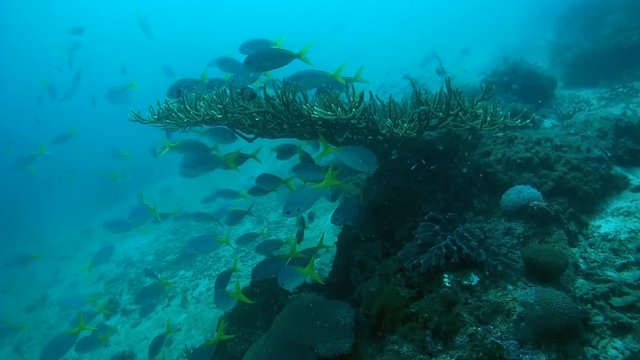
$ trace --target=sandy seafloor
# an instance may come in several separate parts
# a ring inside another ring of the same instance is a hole
[[[137,230],[122,234],[109,233],[102,228],[102,222],[111,218],[124,216],[139,200],[134,198],[99,218],[92,224],[81,224],[67,231],[65,242],[74,244],[73,249],[43,249],[42,258],[25,268],[14,269],[22,280],[6,285],[2,296],[25,298],[24,303],[3,319],[19,326],[15,334],[0,339],[0,359],[21,358],[15,351],[22,352],[26,359],[38,359],[42,348],[51,337],[70,328],[68,323],[79,311],[94,309],[92,305],[77,306],[61,305],[60,302],[95,297],[102,302],[112,295],[121,302],[122,310],[106,322],[118,330],[105,346],[87,354],[79,354],[72,349],[62,359],[110,359],[112,355],[124,350],[133,350],[139,359],[147,357],[148,347],[154,337],[164,331],[167,322],[180,329],[170,337],[158,358],[179,359],[185,346],[196,346],[213,337],[218,319],[223,313],[213,305],[213,284],[218,273],[232,266],[234,256],[238,258],[240,271],[230,281],[228,289],[234,289],[236,278],[243,287],[249,284],[252,268],[265,257],[254,252],[255,246],[266,239],[295,240],[296,219],[282,216],[282,207],[289,190],[284,187],[266,196],[202,204],[201,199],[218,188],[234,188],[245,192],[254,182],[255,175],[267,171],[283,177],[291,176],[289,169],[297,163],[297,156],[285,161],[276,160],[269,148],[285,141],[263,141],[261,153],[262,165],[250,160],[237,171],[221,170],[196,178],[171,178],[143,191],[144,197],[161,211],[217,211],[221,209],[246,209],[253,203],[252,212],[256,217],[246,216],[239,225],[229,228],[214,224],[168,220],[159,224],[149,223]],[[212,253],[197,256],[193,262],[176,264],[175,260],[191,237],[206,233],[229,234],[232,240],[250,231],[264,231],[264,236],[253,243],[233,250],[225,245]],[[330,224],[331,215],[339,202],[332,203],[323,197],[311,208],[318,217],[306,227],[305,239],[297,248],[302,249],[316,245],[324,233],[326,245],[334,245],[341,227]],[[153,281],[142,274],[147,266],[172,285],[164,299],[148,317],[141,319],[134,301],[136,291]],[[328,276],[335,251],[334,246],[316,255],[316,270],[324,279]],[[107,263],[88,270],[88,265],[94,253],[108,243],[115,246],[115,253]],[[229,151],[241,148],[248,153],[257,147],[239,142],[225,146],[222,150]],[[178,155],[166,154],[167,159],[158,159],[158,166],[177,166]],[[98,315],[89,325],[102,322],[102,316]],[[188,305],[183,303],[183,292],[188,296]],[[296,181],[296,188],[303,185],[301,181]],[[280,252],[289,251],[285,245]]]

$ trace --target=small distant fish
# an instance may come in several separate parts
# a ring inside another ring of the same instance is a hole
[[[77,136],[76,132],[72,130],[65,132],[58,135],[51,139],[49,143],[53,145],[60,145],[66,143],[71,140]]]
[[[298,59],[308,64],[312,64],[306,56],[306,54],[310,48],[310,44],[299,52],[295,53],[289,50],[278,48],[265,48],[256,51],[248,55],[244,60],[244,64],[249,70],[257,72],[264,72],[273,70],[284,67],[294,60]]]
[[[239,236],[235,241],[235,243],[239,246],[245,246],[251,243],[252,243],[258,239],[263,236],[264,232],[248,232]]]
[[[216,240],[217,235],[209,233],[207,234],[203,234],[196,236],[192,237],[187,243],[185,247],[186,251],[199,254],[203,254],[210,253],[216,250],[222,246],[222,243]]]
[[[183,177],[190,178],[198,177],[218,169],[222,163],[220,158],[214,154],[204,153],[185,154],[180,164],[179,174]]]
[[[241,44],[238,50],[241,54],[248,55],[252,54],[259,51],[267,48],[278,47],[280,46],[284,39],[284,36],[274,41],[267,39],[261,38],[251,39],[246,41]]]
[[[255,215],[251,213],[251,209],[253,208],[254,204],[251,204],[248,209],[244,210],[238,209],[234,209],[230,211],[227,215],[225,222],[226,226],[235,226],[239,224],[247,215],[254,217],[255,217]]]
[[[217,190],[214,193],[216,197],[221,199],[228,200],[234,200],[246,197],[243,193],[234,189],[226,188],[222,188]]]
[[[277,239],[269,239],[264,241],[263,241],[256,246],[255,250],[258,254],[266,256],[272,256],[283,247],[286,243],[285,241]]]
[[[138,9],[135,13],[135,15],[136,21],[140,29],[145,36],[148,40],[153,40],[153,34],[152,34],[150,26],[148,22],[143,16],[139,10]]]
[[[126,104],[131,102],[131,94],[133,90],[137,89],[137,84],[134,82],[129,82],[131,83],[120,85],[114,86],[108,89],[106,95],[105,95],[108,102],[112,104]]]
[[[90,263],[92,267],[96,267],[103,264],[107,263],[111,258],[115,252],[115,245],[105,245],[98,250],[93,256]]]
[[[84,34],[85,30],[86,29],[82,26],[73,26],[69,29],[68,33],[69,35],[76,36],[80,36]]]
[[[82,80],[82,68],[80,67],[75,72],[70,85],[60,98],[60,101],[65,101],[71,99],[76,93],[79,87]]]
[[[316,69],[299,71],[283,79],[283,83],[293,85],[301,91],[307,91],[323,87],[332,87],[336,83],[344,87],[347,82],[340,76],[345,66],[341,65],[337,70],[332,73],[326,71],[314,70]]]
[[[0,261],[0,265],[3,267],[23,267],[27,266],[40,259],[40,255],[26,254],[19,254],[21,255],[16,255],[6,259]]]
[[[292,168],[292,173],[305,182],[314,183],[319,183],[323,181],[327,170],[325,167],[315,164],[315,162],[306,162],[302,163],[299,163]]]
[[[163,72],[167,77],[172,79],[176,77],[175,73],[172,68],[169,65],[163,64],[161,66]]]
[[[352,197],[349,197],[342,200],[338,206],[332,214],[331,219],[331,223],[338,226],[349,225],[353,225],[355,220],[359,213],[361,206],[360,201]]]
[[[640,184],[638,185],[636,185],[630,188],[629,191],[633,193],[640,193]]]
[[[35,162],[40,156],[40,154],[36,153],[30,153],[18,159],[11,164],[10,168],[14,170],[29,169]]]
[[[379,164],[377,156],[369,149],[363,146],[359,146],[348,146],[340,148],[335,154],[336,160],[345,165],[357,171],[368,174],[375,172]]]
[[[283,179],[276,175],[269,173],[260,173],[255,179],[255,184],[263,189],[273,191],[284,185],[290,190],[295,190],[291,184],[291,179]]]
[[[251,272],[251,278],[252,282],[257,281],[268,279],[276,277],[280,269],[287,263],[288,259],[283,258],[270,255],[266,255],[268,256],[254,266]],[[278,249],[274,250],[277,251]]]
[[[271,151],[276,153],[276,159],[281,160],[288,160],[297,154],[300,150],[300,146],[296,144],[286,143],[282,144],[272,147]]]
[[[291,193],[290,193],[283,206],[282,214],[286,217],[290,217],[292,218],[297,217],[303,214],[312,207],[325,192],[323,189],[306,187]]]
[[[228,73],[233,73],[231,74],[239,73],[245,71],[244,64],[240,61],[234,58],[227,56],[223,56],[211,61],[208,65],[210,67],[214,66],[223,72]]]
[[[205,132],[205,136],[212,141],[217,144],[224,145],[232,144],[238,139],[237,135],[228,128],[223,126],[216,126],[208,128]]]
[[[261,149],[260,147],[249,154],[243,152],[239,150],[223,155],[223,163],[222,168],[226,170],[236,170],[250,159],[254,159],[257,163],[263,163],[258,156]]]

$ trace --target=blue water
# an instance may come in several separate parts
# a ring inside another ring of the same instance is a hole
[[[81,299],[96,293],[117,297],[126,306],[133,303],[134,289],[145,283],[141,270],[148,264],[163,269],[161,274],[192,293],[191,304],[181,307],[177,300],[162,304],[171,310],[138,321],[121,314],[109,324],[120,329],[109,345],[90,355],[77,355],[71,349],[64,358],[109,358],[118,351],[132,349],[142,357],[151,338],[162,331],[167,320],[184,328],[166,352],[167,358],[177,358],[189,338],[208,339],[221,312],[217,311],[205,317],[212,322],[194,328],[198,315],[189,318],[189,312],[212,308],[213,295],[193,276],[200,268],[162,263],[162,257],[179,250],[171,236],[187,241],[205,226],[194,221],[177,226],[148,224],[124,235],[109,234],[101,227],[104,221],[125,215],[138,204],[140,194],[163,211],[221,211],[247,208],[250,202],[227,200],[206,208],[199,201],[218,187],[247,191],[258,173],[268,171],[287,176],[285,164],[270,158],[269,150],[278,141],[261,141],[249,145],[240,140],[222,148],[228,152],[241,149],[248,153],[263,145],[264,164],[249,161],[238,173],[230,171],[192,180],[178,176],[179,157],[171,154],[155,159],[149,150],[164,143],[164,131],[129,121],[129,110],[145,110],[164,98],[167,89],[177,78],[200,78],[205,69],[207,77],[224,77],[224,73],[206,64],[220,56],[242,57],[237,50],[242,41],[257,37],[271,39],[285,37],[283,47],[297,52],[312,43],[308,56],[314,69],[331,71],[346,63],[344,75],[353,75],[361,65],[368,83],[358,85],[359,89],[370,90],[382,96],[407,94],[406,76],[417,78],[426,86],[436,90],[442,83],[432,54],[436,52],[457,84],[478,84],[503,57],[522,58],[545,67],[550,63],[547,49],[558,17],[570,1],[533,0],[371,1],[201,1],[3,1],[0,5],[0,259],[6,259],[0,277],[0,325],[14,323],[6,336],[0,332],[0,358],[37,358],[46,341],[64,329],[64,324],[86,305]],[[232,228],[234,235],[267,229],[270,237],[292,238],[297,225],[279,214],[285,196],[281,192],[256,206],[259,221],[249,216],[242,230]],[[310,246],[325,232],[337,235],[340,229],[328,223],[335,205],[323,200],[317,205],[321,223],[307,232]],[[116,251],[109,264],[87,271],[92,255],[105,244],[115,244]],[[131,100],[123,104],[111,104],[105,96],[112,87],[134,83],[136,88],[128,90]],[[203,276],[210,285],[218,272],[230,266],[235,253],[224,247],[215,257],[216,271]],[[13,163],[43,146],[49,153],[38,157],[29,168],[12,169]],[[296,60],[288,66],[270,72],[278,80],[310,66]],[[76,93],[65,102],[59,99],[70,87],[73,76],[80,68],[83,74]],[[246,256],[242,282],[248,283],[251,265],[261,260],[254,253]],[[51,139],[70,130],[77,134],[65,144],[49,144]],[[148,24],[154,39],[146,37],[136,19],[137,11]],[[68,33],[74,25],[85,29],[81,36]],[[172,79],[161,70],[166,64],[177,76]],[[33,255],[33,259],[16,265],[8,262]],[[50,98],[46,87],[55,88],[57,99]],[[331,259],[325,259],[323,265],[329,271]],[[198,138],[184,133],[181,138]],[[109,293],[115,286],[121,293]]]

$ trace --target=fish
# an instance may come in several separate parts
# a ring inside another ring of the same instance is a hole
[[[10,168],[14,170],[29,169],[35,162],[40,156],[39,154],[35,153],[31,153],[21,157],[15,161],[11,164]]]
[[[296,72],[289,76],[283,79],[283,83],[292,85],[302,91],[308,91],[322,87],[331,86],[336,83],[345,86],[346,82],[340,75],[346,65],[342,65],[332,73],[325,71],[312,69],[310,70],[304,70]]]
[[[261,150],[260,146],[250,154],[245,153],[239,150],[223,155],[223,161],[222,168],[226,170],[236,170],[250,159],[254,159],[257,163],[262,163],[258,155]]]
[[[256,185],[251,187],[250,187],[247,192],[248,195],[255,197],[259,197],[264,196],[274,191],[268,190]]]
[[[236,237],[235,243],[239,246],[245,246],[253,242],[258,239],[264,235],[264,232],[248,232],[241,235],[237,238]]]
[[[210,253],[216,250],[222,246],[222,243],[216,240],[217,234],[213,233],[207,233],[192,237],[185,246],[184,250],[191,253],[200,254]]]
[[[155,215],[155,210],[150,206],[144,203],[140,203],[133,207],[129,212],[127,216],[127,220],[134,224],[138,227],[143,225],[150,221]]]
[[[65,101],[71,99],[76,93],[80,85],[83,76],[82,67],[79,67],[74,74],[70,85],[60,98],[60,101]]]
[[[208,90],[213,90],[222,89],[226,88],[227,82],[228,81],[224,79],[215,77],[217,78],[208,78],[206,84],[207,91]]]
[[[284,36],[274,41],[268,39],[260,38],[251,39],[243,42],[239,47],[238,51],[244,55],[249,55],[264,49],[266,48],[279,47],[284,40]]]
[[[312,155],[310,154],[306,151],[302,149],[300,149],[298,153],[299,163],[310,163],[315,164],[316,162]]]
[[[221,159],[216,155],[208,153],[191,153],[184,156],[180,164],[179,174],[183,177],[190,178],[198,177],[218,169],[222,164]]]
[[[291,218],[296,218],[303,214],[313,206],[321,196],[325,194],[325,190],[317,188],[305,187],[289,194],[283,206],[282,214],[286,217]]]
[[[269,255],[264,259],[257,263],[253,268],[251,272],[251,281],[253,282],[267,279],[276,277],[280,269],[287,263],[288,259],[282,259],[284,258]]]
[[[148,40],[153,40],[153,34],[152,34],[150,26],[148,22],[143,16],[139,10],[136,10],[135,15],[136,21],[140,29],[145,36]]]
[[[69,333],[68,331],[64,331],[57,334],[47,341],[40,353],[39,359],[44,360],[57,360],[63,358],[66,354],[75,344],[79,337],[80,333]]]
[[[0,266],[5,267],[24,267],[29,265],[40,259],[40,256],[35,254],[18,254],[5,259],[0,262]]]
[[[228,78],[227,82],[230,87],[236,89],[243,88],[255,83],[259,80],[263,73],[250,70],[245,66],[242,70],[238,71]]]
[[[226,311],[230,310],[237,304],[237,300],[232,298],[227,294],[226,290],[233,274],[238,271],[237,262],[236,258],[232,267],[224,270],[217,275],[214,284],[214,305],[222,311]]]
[[[228,128],[224,126],[215,126],[207,129],[204,133],[205,136],[216,144],[225,145],[231,144],[237,141],[238,137],[235,133]]]
[[[319,183],[324,180],[325,174],[327,169],[325,167],[318,165],[314,162],[301,162],[303,163],[296,164],[291,170],[297,177],[305,182],[314,183]]]
[[[168,65],[162,63],[161,68],[163,72],[168,78],[172,79],[176,77],[174,70]]]
[[[131,221],[125,218],[123,218],[108,220],[102,223],[103,229],[109,232],[114,233],[125,233],[137,229],[138,225]]]
[[[85,30],[86,29],[82,26],[73,26],[68,30],[68,34],[74,36],[80,36],[84,34]]]
[[[273,70],[284,67],[293,61],[298,59],[310,65],[312,64],[307,57],[306,54],[310,48],[310,45],[307,46],[297,53],[284,49],[271,47],[258,50],[248,55],[243,62],[247,69],[256,72],[264,72]]]
[[[131,92],[137,88],[137,84],[132,81],[131,83],[114,86],[108,89],[106,95],[105,95],[108,102],[112,104],[126,104],[131,102]]]
[[[111,258],[115,252],[115,245],[104,245],[93,255],[90,263],[92,267],[95,267],[107,263]]]
[[[227,215],[225,222],[226,226],[235,226],[239,224],[247,215],[254,217],[255,217],[255,215],[251,213],[251,209],[253,208],[254,204],[251,204],[248,209],[244,210],[238,209],[234,209],[230,211]]]
[[[355,85],[357,83],[370,83],[362,77],[363,70],[365,69],[362,65],[353,77],[345,76],[341,76],[342,82],[334,80],[335,81],[329,81],[322,85],[317,88],[317,92],[328,91],[343,91],[349,86]]]
[[[108,344],[103,340],[102,340],[98,334],[91,333],[90,335],[87,335],[79,339],[75,344],[74,349],[77,353],[81,354],[85,354],[96,350]]]
[[[335,159],[344,165],[354,170],[367,174],[371,174],[377,170],[379,163],[377,156],[369,149],[363,146],[356,145],[350,146],[343,147],[334,153]]]
[[[286,186],[289,190],[293,191],[294,189],[291,183],[291,178],[286,179],[282,179],[282,178],[276,175],[269,173],[260,173],[255,179],[255,184],[263,189],[273,191],[277,189],[282,185]]]
[[[211,154],[212,150],[208,145],[198,140],[192,139],[183,139],[178,141],[174,143],[169,143],[165,144],[168,150],[176,152],[183,155],[198,154]]]
[[[71,140],[77,136],[77,133],[73,130],[71,130],[57,135],[50,140],[49,143],[53,145],[60,145],[66,143]]]
[[[300,145],[296,144],[286,143],[282,144],[272,147],[271,152],[276,152],[276,159],[281,160],[288,160],[297,154],[300,150]]]
[[[226,200],[234,200],[242,198],[245,198],[245,195],[241,192],[233,189],[227,188],[223,188],[215,191],[214,195],[218,198]]]
[[[361,208],[361,204],[359,200],[355,198],[351,197],[346,197],[348,198],[343,198],[332,214],[330,221],[333,225],[339,226],[348,225],[353,225],[355,220],[359,213]]]
[[[166,98],[173,100],[184,98],[188,98],[198,94],[206,93],[208,90],[207,85],[198,79],[183,78],[175,81],[170,85],[166,92]]]
[[[258,254],[266,256],[273,256],[275,252],[281,249],[286,243],[285,241],[277,239],[269,239],[263,241],[256,246],[255,251]]]
[[[300,272],[294,267],[288,264],[279,269],[277,276],[277,281],[279,286],[284,289],[290,292],[293,291],[304,283],[306,279],[306,275],[305,275]]]
[[[223,72],[227,73],[231,73],[233,74],[245,71],[244,64],[240,61],[234,58],[228,56],[224,56],[213,60],[207,65],[210,67],[216,67]]]

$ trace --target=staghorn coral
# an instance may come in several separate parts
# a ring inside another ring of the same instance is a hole
[[[411,98],[401,101],[391,97],[386,101],[369,92],[368,96],[352,87],[346,87],[344,92],[323,92],[314,97],[289,85],[276,86],[271,91],[264,87],[260,96],[252,100],[245,100],[230,88],[215,89],[210,92],[157,103],[156,107],[150,106],[147,117],[136,111],[130,112],[132,121],[172,130],[187,130],[194,127],[220,125],[227,126],[250,142],[258,138],[297,138],[303,140],[317,139],[320,135],[334,145],[343,145],[356,143],[365,144],[382,140],[393,141],[421,138],[426,132],[447,129],[458,131],[474,129],[482,130],[524,125],[529,120],[503,113],[498,107],[485,103],[493,94],[492,87],[482,87],[480,97],[468,98],[447,79],[444,88],[432,95],[420,90],[413,81]]]

